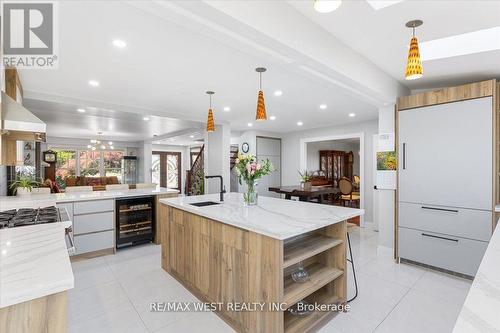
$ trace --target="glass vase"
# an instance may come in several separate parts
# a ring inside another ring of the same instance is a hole
[[[258,201],[257,184],[257,182],[253,181],[247,181],[247,191],[243,194],[244,202],[245,206],[250,206],[257,205]]]

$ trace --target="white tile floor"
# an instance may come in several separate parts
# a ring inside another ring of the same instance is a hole
[[[234,331],[213,313],[154,313],[149,311],[149,303],[155,301],[196,301],[195,297],[160,268],[160,248],[154,244],[120,250],[117,254],[74,263],[75,288],[69,292],[69,332],[107,332],[192,332],[232,332]],[[359,228],[350,232],[358,279],[359,295],[352,303],[351,312],[338,314],[319,332],[357,332],[426,332],[451,332],[470,285],[470,281],[406,264],[395,264],[391,258],[377,256],[377,232]],[[349,271],[349,296],[355,293],[351,271]]]

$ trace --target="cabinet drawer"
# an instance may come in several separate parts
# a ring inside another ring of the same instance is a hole
[[[99,212],[114,211],[114,200],[95,200],[97,201],[92,201],[74,202],[74,215],[93,213]]]
[[[105,231],[107,232],[102,232],[84,235],[78,235],[74,237],[75,242],[76,254],[80,254],[95,251],[112,248],[114,247],[114,231]]]
[[[75,235],[93,232],[114,229],[114,212],[105,212],[103,213],[99,213],[80,215],[74,215],[73,226]]]
[[[445,269],[464,274],[474,276],[479,266],[488,244],[488,242],[478,241],[436,233],[400,227],[398,236],[399,248],[399,257]]]
[[[451,235],[461,237],[485,241],[489,241],[492,232],[492,212],[440,206],[435,206],[422,204],[406,203],[400,202],[398,212],[399,216],[398,221],[399,226]]]

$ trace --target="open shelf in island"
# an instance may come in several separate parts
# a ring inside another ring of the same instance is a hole
[[[229,303],[264,303],[267,310],[273,305],[286,304],[277,310],[240,312],[223,309],[214,312],[238,332],[259,332],[264,333],[303,332],[317,329],[318,323],[336,312],[314,312],[306,316],[294,316],[286,309],[301,300],[311,303],[326,304],[344,304],[346,300],[346,236],[347,228],[346,221],[333,221],[331,225],[287,239],[278,239],[202,216],[182,208],[162,205],[162,217],[159,222],[162,226],[162,267],[202,301]],[[290,276],[301,263],[309,273],[309,280],[303,283],[294,282]]]

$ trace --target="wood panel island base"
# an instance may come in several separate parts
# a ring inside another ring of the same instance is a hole
[[[197,207],[189,203],[208,201],[217,202],[218,195],[209,195],[168,199],[162,200],[160,221],[162,225],[162,267],[202,301],[222,304],[216,313],[227,323],[239,332],[301,332],[314,330],[337,312],[333,311],[315,311],[308,315],[294,316],[287,310],[302,299],[309,304],[345,304],[346,297],[346,219],[363,214],[363,210],[329,206],[264,197],[259,199],[259,206],[244,207],[239,193],[229,193],[223,202],[213,206]],[[309,274],[309,278],[304,282],[295,282],[290,275],[303,265]],[[237,307],[247,307],[254,306],[250,311],[238,311]]]

